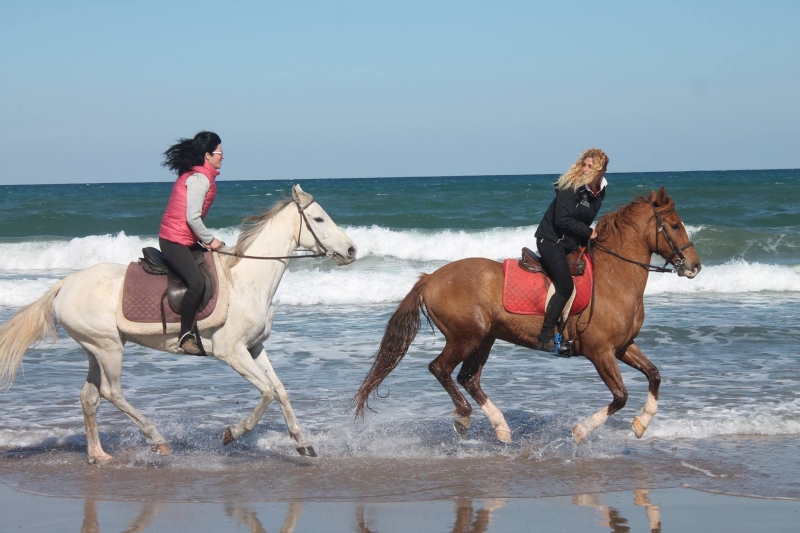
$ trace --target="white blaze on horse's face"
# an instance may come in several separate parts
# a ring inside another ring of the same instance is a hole
[[[299,185],[294,185],[292,191],[293,199],[304,209],[304,213],[311,231],[305,226],[305,222],[301,220],[302,227],[300,232],[300,246],[319,253],[324,253],[339,265],[351,264],[356,259],[357,247],[333,221],[319,204],[313,201],[313,196],[303,191]]]

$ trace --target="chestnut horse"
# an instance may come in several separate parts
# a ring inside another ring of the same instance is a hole
[[[574,439],[577,444],[627,403],[627,393],[618,366],[618,360],[641,371],[649,381],[649,394],[641,413],[634,418],[633,430],[641,438],[657,409],[660,376],[657,369],[634,343],[644,320],[643,296],[649,271],[673,271],[649,265],[652,254],[661,255],[680,277],[694,278],[700,271],[700,262],[672,200],[663,188],[602,217],[597,224],[597,239],[593,245],[594,292],[592,301],[583,313],[568,319],[564,338],[573,340],[575,353],[591,361],[614,397],[612,402],[573,428]],[[455,428],[463,438],[470,425],[472,408],[452,380],[451,374],[458,365],[462,364],[457,380],[485,412],[499,440],[510,443],[512,434],[502,414],[480,387],[481,373],[496,339],[531,348],[535,345],[544,317],[507,313],[502,302],[504,274],[501,263],[483,258],[468,258],[448,264],[429,275],[423,274],[391,317],[369,373],[352,401],[357,416],[363,416],[370,395],[403,358],[421,325],[420,312],[426,313],[447,339],[444,350],[428,367],[455,403]]]

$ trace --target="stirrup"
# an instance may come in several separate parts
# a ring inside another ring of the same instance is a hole
[[[200,349],[194,336],[193,332],[190,331],[183,334],[179,340],[179,346],[183,351],[185,353],[189,355],[201,356],[204,355]]]
[[[567,341],[563,340],[563,335],[559,332],[554,335],[554,340],[555,348],[552,353],[553,355],[564,358],[569,358],[575,355],[574,349],[572,341]]]

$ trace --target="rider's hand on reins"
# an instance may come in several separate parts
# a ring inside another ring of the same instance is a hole
[[[212,251],[216,251],[220,249],[224,246],[224,243],[216,238],[212,238],[214,239],[207,245],[204,246]]]

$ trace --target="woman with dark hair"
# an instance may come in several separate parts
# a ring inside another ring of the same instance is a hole
[[[547,306],[536,349],[556,353],[555,328],[561,317],[565,306],[572,294],[574,287],[567,260],[569,254],[596,237],[596,232],[590,225],[594,220],[605,198],[607,182],[604,177],[609,160],[607,155],[600,149],[592,148],[583,152],[579,158],[555,184],[556,195],[543,217],[535,233],[542,266],[556,289]]]
[[[179,175],[173,187],[167,207],[161,221],[159,240],[160,247],[173,269],[188,288],[183,300],[181,312],[180,348],[187,354],[202,355],[193,333],[196,317],[205,287],[203,277],[191,251],[200,249],[199,243],[212,250],[218,250],[224,244],[209,232],[203,221],[216,195],[217,189],[215,181],[224,158],[220,137],[215,133],[203,130],[191,139],[182,139],[164,152],[165,159],[162,165]]]

